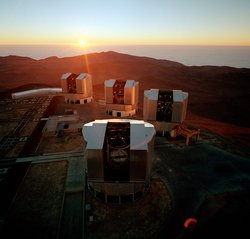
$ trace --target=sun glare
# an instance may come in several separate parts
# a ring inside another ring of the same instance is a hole
[[[88,42],[83,40],[82,39],[79,43],[79,46],[83,48],[86,48],[88,46]]]

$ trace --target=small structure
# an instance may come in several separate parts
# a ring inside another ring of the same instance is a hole
[[[192,136],[196,136],[196,141],[198,141],[200,133],[200,129],[189,129],[186,127],[182,125],[176,125],[174,129],[174,133],[173,137],[176,137],[178,135],[184,136],[186,138],[185,145],[186,143],[186,147],[189,143],[189,141]]]
[[[41,120],[46,120],[46,123],[42,131],[44,137],[45,136],[55,136],[55,135],[59,137],[63,135],[63,132],[78,132],[82,127],[82,122],[79,117],[80,116],[74,115],[66,115],[62,116],[58,115],[56,116],[51,116],[48,118],[47,118]]]
[[[155,125],[157,131],[163,131],[163,135],[165,131],[171,131],[176,125],[181,124],[184,120],[186,116],[188,99],[188,93],[180,90],[167,90],[151,89],[144,92],[143,120],[151,122]]]
[[[138,107],[139,86],[139,82],[132,80],[121,81],[113,79],[109,79],[111,80],[106,80],[104,83],[105,90],[106,110],[107,113],[115,117],[128,117],[136,114]]]
[[[61,78],[62,92],[64,93],[65,101],[66,103],[77,104],[83,104],[91,102],[93,98],[92,80],[91,75],[90,75],[86,73],[77,74],[71,73],[64,73]]]
[[[25,91],[17,92],[10,94],[12,95],[12,99],[17,99],[21,98],[32,97],[40,95],[57,94],[61,94],[62,92],[62,88],[40,88],[38,89],[27,90]]]
[[[95,196],[107,202],[118,203],[133,201],[142,196],[146,192],[149,187],[154,145],[155,128],[152,124],[140,120],[118,119],[111,119],[109,120],[95,120],[84,125],[82,131],[84,139],[87,143],[85,151],[87,162],[87,176],[89,189],[93,192]]]

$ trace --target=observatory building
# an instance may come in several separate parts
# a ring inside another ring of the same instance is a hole
[[[71,73],[66,73],[62,75],[61,80],[62,91],[64,94],[66,103],[79,104],[83,104],[91,102],[93,98],[92,81],[91,75],[90,75],[86,73],[77,74]]]
[[[106,110],[108,114],[113,116],[116,117],[127,117],[136,114],[138,107],[139,86],[139,82],[132,80],[121,81],[113,79],[109,79],[111,80],[106,80],[104,83],[105,90]]]
[[[181,124],[185,119],[187,110],[188,97],[188,93],[180,90],[167,90],[151,89],[144,92],[143,118],[146,121],[152,122],[155,126],[158,131],[171,131],[177,124]]]
[[[83,127],[83,137],[87,144],[86,145],[85,153],[87,161],[87,173],[89,190],[93,192],[95,196],[107,202],[116,203],[121,203],[135,200],[142,196],[146,192],[149,187],[153,154],[155,130],[152,124],[140,120],[118,119],[110,119],[108,120],[97,120],[87,123]]]

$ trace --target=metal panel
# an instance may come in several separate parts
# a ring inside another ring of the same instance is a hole
[[[105,96],[106,104],[113,104],[113,88],[107,87],[105,87]]]
[[[107,121],[103,121],[99,120],[101,121],[96,121],[85,124],[82,130],[82,131],[85,141],[87,141],[87,144],[86,149],[103,149],[104,139],[107,125],[106,122]]]
[[[85,79],[79,79],[77,80],[76,81],[76,93],[84,94],[85,92],[85,82],[86,84]]]
[[[173,109],[171,122],[175,122],[180,123],[183,121],[183,102],[174,102],[173,105]]]
[[[151,90],[144,91],[144,97],[145,95],[148,99],[157,101],[158,99],[159,90],[157,89],[149,89]]]
[[[134,104],[138,105],[139,101],[139,82],[135,82],[135,100]]]
[[[157,112],[157,101],[153,100],[148,100],[148,105],[147,103],[148,107],[147,118],[144,120],[156,120]]]
[[[92,97],[93,95],[93,90],[92,79],[91,75],[88,74],[86,80],[86,85],[87,89],[85,89],[85,93],[86,93],[88,97]]]
[[[183,102],[183,92],[180,90],[173,90],[173,102]]]
[[[124,104],[135,104],[135,81],[133,80],[127,80],[125,85],[124,88]]]
[[[134,85],[135,81],[133,80],[126,80],[126,84],[125,84],[124,88],[130,88],[134,87]]]
[[[85,73],[80,73],[80,75],[75,79],[77,80],[81,80],[86,79],[89,75]]]
[[[182,121],[184,121],[185,120],[187,111],[188,101],[188,93],[187,92],[183,92],[184,101],[183,102],[183,106]]]
[[[115,79],[108,79],[110,80],[105,80],[104,85],[106,86],[104,87],[109,87],[113,88],[114,85],[116,81]]]
[[[88,179],[91,181],[104,181],[104,175],[103,156],[103,151],[102,149],[96,150],[98,149],[88,149],[86,153],[87,162],[88,174]]]
[[[142,121],[134,121],[136,122],[131,122],[130,134],[131,136],[130,145],[130,149],[133,150],[147,150],[147,142],[145,136],[145,131],[144,122]]]
[[[62,75],[61,79],[67,80],[66,79],[73,73],[66,73]]]
[[[149,109],[148,105],[149,99],[145,96],[145,92],[144,91],[143,106],[143,118],[146,122],[148,119],[148,113]]]
[[[147,151],[145,150],[131,150],[130,155],[130,181],[144,181],[146,180],[147,162]]]
[[[62,92],[65,93],[67,93],[67,79],[62,78],[61,81]]]
[[[146,178],[149,179],[151,174],[153,160],[154,152],[154,148],[155,134],[155,130],[153,127],[153,135],[150,141],[148,141],[148,148],[147,155],[146,172]]]
[[[144,96],[143,113],[143,117],[145,121],[152,120],[156,120],[157,104],[159,90],[155,89],[150,89],[152,90],[144,91]]]
[[[134,104],[135,100],[135,91],[133,86],[129,87],[124,88],[124,104]]]

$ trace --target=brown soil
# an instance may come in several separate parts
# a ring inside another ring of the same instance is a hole
[[[165,224],[168,217],[170,217],[172,208],[172,201],[169,192],[163,182],[164,181],[154,179],[151,183],[150,191],[143,197],[136,202],[119,205],[106,204],[93,198],[92,195],[88,195],[88,200],[91,204],[92,208],[93,222],[90,222],[88,217],[86,218],[87,222],[87,237],[92,239],[103,238],[107,238],[114,239],[119,238],[123,239],[128,238],[141,239],[152,238],[152,236],[156,235],[159,229]]]
[[[210,118],[207,118],[196,115],[189,112],[185,121],[185,124],[194,126],[194,127],[202,129],[203,132],[205,132],[209,129],[211,136],[210,138],[213,142],[212,138],[216,139],[216,135],[220,137],[224,138],[228,140],[233,144],[235,144],[236,147],[242,145],[241,150],[244,150],[244,148],[250,148],[250,128],[248,127],[243,127],[236,125],[226,123],[221,121],[217,121]]]

